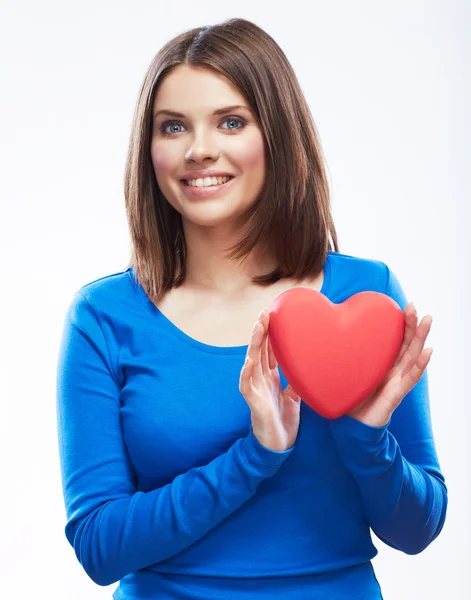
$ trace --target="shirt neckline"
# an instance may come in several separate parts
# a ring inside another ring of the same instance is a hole
[[[248,348],[248,344],[235,346],[218,346],[205,343],[191,337],[174,324],[171,320],[166,317],[151,300],[135,275],[134,267],[129,267],[127,270],[129,276],[144,303],[150,311],[168,331],[187,344],[203,352],[217,354],[246,354]],[[326,296],[330,286],[331,276],[331,268],[330,255],[332,251],[328,250],[324,264],[324,277],[322,286],[320,292]]]

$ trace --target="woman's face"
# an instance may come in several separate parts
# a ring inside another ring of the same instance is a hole
[[[243,96],[226,78],[210,70],[180,65],[164,79],[156,95],[153,110],[153,126],[151,156],[157,182],[162,193],[170,204],[182,215],[183,223],[202,226],[236,225],[238,220],[257,199],[262,189],[265,175],[265,163],[263,135]],[[183,176],[189,172],[212,169],[232,174],[234,178],[226,189],[222,189],[212,196],[202,197],[190,194],[182,180]],[[241,105],[247,108],[234,108],[215,115],[213,111],[233,105]],[[179,117],[157,112],[167,110],[182,113]]]

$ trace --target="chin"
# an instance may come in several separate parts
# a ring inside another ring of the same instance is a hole
[[[195,225],[205,227],[209,227],[226,226],[239,220],[245,211],[239,210],[230,210],[227,206],[213,207],[204,206],[206,207],[200,207],[199,211],[197,206],[192,210],[182,212],[182,217],[189,222]]]

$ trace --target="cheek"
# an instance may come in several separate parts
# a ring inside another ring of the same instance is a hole
[[[262,188],[265,178],[265,156],[263,140],[255,139],[252,143],[246,144],[244,151],[240,156],[239,164],[244,175],[245,173],[244,181],[250,196],[254,193],[258,194]]]
[[[175,192],[172,188],[172,178],[178,162],[178,158],[172,155],[167,146],[167,149],[162,145],[152,144],[151,149],[151,159],[157,184],[165,198],[176,208],[172,202]]]
[[[175,162],[175,159],[170,152],[163,147],[157,144],[153,144],[151,148],[151,157],[154,168],[157,173],[169,173],[172,169]]]
[[[243,166],[245,171],[249,171],[253,169],[260,169],[264,164],[264,149],[263,140],[256,139],[251,143],[246,145],[243,152],[240,156],[240,162]]]

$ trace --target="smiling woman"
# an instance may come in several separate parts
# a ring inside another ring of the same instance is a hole
[[[158,304],[168,292],[194,280],[191,254],[197,245],[201,247],[201,232],[205,231],[205,240],[224,239],[223,254],[233,262],[245,262],[253,284],[265,287],[282,280],[304,281],[320,277],[328,250],[338,249],[323,158],[314,122],[293,70],[282,50],[267,33],[254,24],[243,19],[232,19],[221,25],[190,30],[165,45],[152,61],[139,94],[126,166],[125,195],[133,252],[129,265],[152,300]],[[233,178],[227,183],[203,178],[227,175]],[[190,188],[182,179],[194,181]]]
[[[371,539],[371,529],[389,546],[411,555],[422,551],[439,535],[446,515],[447,492],[433,442],[423,346],[430,325],[419,325],[393,272],[384,262],[339,253],[321,149],[309,109],[290,63],[279,46],[265,31],[245,19],[232,19],[222,24],[189,30],[167,43],[152,60],[138,97],[126,165],[125,199],[133,253],[127,269],[81,286],[73,298],[65,322],[58,367],[58,419],[62,477],[67,515],[66,536],[89,577],[101,586],[120,581],[113,599],[254,600],[325,598],[330,600],[381,599],[381,592],[370,560],[378,553]],[[277,365],[269,337],[270,313],[265,310],[280,294],[297,286],[313,288],[337,304],[363,290],[385,293],[407,312],[407,329],[395,370],[353,416],[327,420],[303,403]]]

